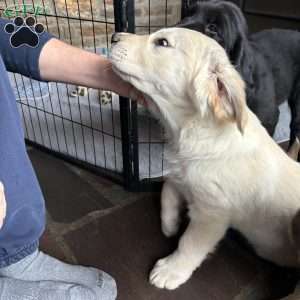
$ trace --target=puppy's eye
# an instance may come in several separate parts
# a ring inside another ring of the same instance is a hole
[[[158,38],[160,39],[155,40],[155,44],[156,46],[165,47],[169,47],[169,43],[167,39],[163,38]]]
[[[212,24],[208,24],[206,27],[207,30],[211,32],[217,33],[218,31],[217,26],[215,24],[211,23]]]

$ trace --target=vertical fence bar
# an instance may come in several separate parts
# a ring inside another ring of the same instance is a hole
[[[131,103],[129,99],[120,96],[120,112],[121,126],[122,144],[123,166],[124,185],[126,189],[133,190],[137,190],[139,183],[139,168],[138,145],[138,137],[137,114],[137,103]],[[135,29],[134,12],[134,0],[114,0],[114,5],[115,27],[116,32],[129,32],[134,33]]]
[[[191,1],[189,0],[182,0],[181,14],[181,18],[184,18],[186,15],[187,9],[189,6]]]
[[[131,189],[135,190],[139,189],[139,154],[138,131],[138,106],[137,102],[133,101],[132,103],[131,101],[131,121],[132,125],[131,132],[131,141],[133,165],[133,176],[131,185]],[[128,0],[127,3],[127,16],[128,28],[128,32],[133,33],[135,33],[135,0]]]
[[[132,190],[137,190],[139,186],[139,158],[138,135],[138,120],[137,103],[134,101],[130,103],[131,112],[130,115],[130,126],[131,124],[130,133],[130,143],[131,149],[132,165],[133,175],[131,179],[130,188]],[[127,31],[131,33],[135,33],[135,0],[129,0],[125,2],[127,5],[126,9],[127,23]]]
[[[120,112],[121,130],[122,144],[123,166],[123,171],[124,185],[126,188],[130,188],[131,179],[133,176],[131,165],[132,158],[130,148],[130,134],[129,130],[130,126],[129,124],[130,120],[130,104],[128,98],[120,97]],[[125,11],[126,1],[122,0],[114,0],[114,6],[115,28],[115,32],[121,32],[126,30],[126,15]]]

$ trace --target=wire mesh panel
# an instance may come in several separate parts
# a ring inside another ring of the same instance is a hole
[[[160,178],[168,173],[168,164],[166,163],[164,154],[165,148],[164,133],[158,121],[148,114],[143,107],[137,106],[138,146],[138,152],[139,178],[145,183],[153,182],[154,178]],[[157,0],[147,0],[143,1],[135,1],[135,12],[134,16],[128,16],[135,18],[135,26],[134,31],[139,34],[148,34],[165,27],[173,26],[180,21],[182,2],[181,0],[174,0],[170,1],[166,0],[161,1]]]
[[[128,188],[136,189],[143,180],[148,185],[154,178],[158,178],[167,173],[168,168],[164,160],[164,138],[162,129],[157,121],[151,117],[145,108],[139,106],[134,102],[121,98],[110,92],[85,88],[61,83],[44,83],[16,74],[10,74],[11,82],[16,95],[19,110],[22,117],[26,139],[32,143],[70,160],[81,163],[95,170],[107,174],[123,181]],[[34,15],[38,22],[43,24],[48,32],[73,45],[101,55],[109,55],[111,34],[116,30],[134,32],[141,34],[150,33],[164,27],[174,25],[180,20],[181,12],[181,0],[135,0],[42,0],[38,1],[28,0],[24,1],[0,0],[0,15],[13,19],[17,15],[25,16]]]
[[[43,83],[15,74],[9,74],[15,92],[24,126],[26,138],[30,141],[46,148],[74,159],[105,170],[121,173],[123,168],[122,144],[119,101],[118,96],[112,93],[59,83]],[[109,55],[110,37],[115,30],[114,9],[112,0],[48,0],[19,2],[7,0],[0,0],[1,16],[13,18],[17,15],[25,16],[35,14],[36,19],[45,26],[47,31],[53,34],[62,40],[71,44],[102,55]]]

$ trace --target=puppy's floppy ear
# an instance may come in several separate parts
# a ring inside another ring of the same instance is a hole
[[[241,133],[243,133],[247,120],[245,85],[243,81],[238,73],[229,62],[219,62],[217,57],[214,59],[209,60],[217,63],[211,63],[211,62],[198,73],[194,80],[194,85],[195,95],[194,99],[196,105],[202,114],[204,114],[205,110],[209,110],[218,122],[230,121],[231,122],[236,122],[237,126]]]

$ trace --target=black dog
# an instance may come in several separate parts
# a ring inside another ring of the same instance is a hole
[[[247,101],[248,105],[261,121],[271,136],[273,135],[279,116],[279,111],[278,106],[287,99],[292,113],[290,146],[297,136],[300,140],[300,33],[295,31],[275,29],[262,31],[258,33],[248,36],[248,29],[246,21],[240,9],[234,4],[229,2],[217,0],[199,1],[191,5],[188,9],[187,16],[177,25],[201,32],[215,39],[226,51],[232,62],[245,80],[247,87]]]

